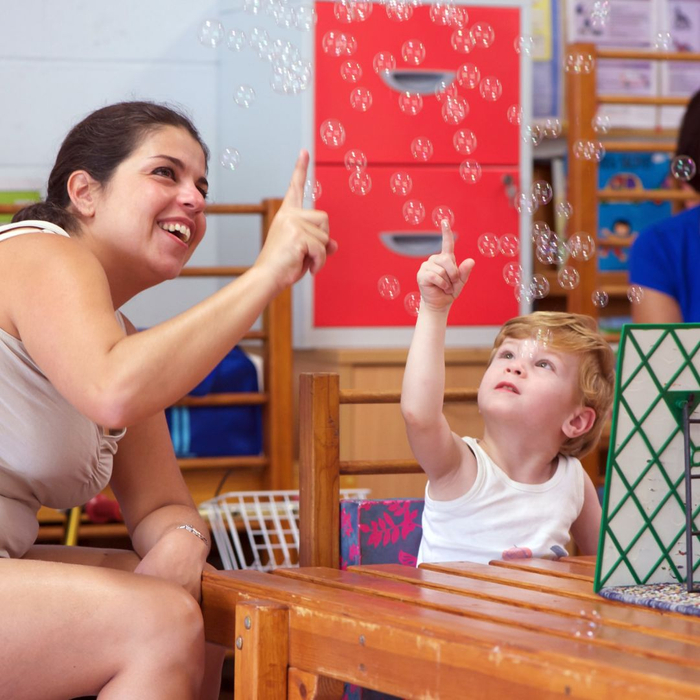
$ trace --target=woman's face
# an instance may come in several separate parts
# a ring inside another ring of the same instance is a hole
[[[204,211],[207,188],[205,155],[198,143],[184,128],[165,126],[147,135],[131,155],[118,166],[108,184],[96,193],[96,206],[93,226],[99,238],[100,251],[108,251],[109,259],[102,259],[106,267],[127,264],[131,273],[148,285],[177,276],[204,236],[206,225]]]

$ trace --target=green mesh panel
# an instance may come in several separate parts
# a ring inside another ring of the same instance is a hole
[[[595,580],[595,591],[603,587],[663,583],[686,582],[686,530],[684,445],[681,407],[691,392],[696,392],[696,404],[700,397],[700,324],[673,325],[628,325],[623,327],[619,350],[610,446],[608,457],[603,515]],[[691,465],[700,464],[700,425],[691,427]],[[700,522],[700,481],[695,479],[692,505],[693,529],[697,529]],[[694,544],[693,578],[700,579],[700,541],[696,538]],[[692,417],[700,417],[697,409]]]

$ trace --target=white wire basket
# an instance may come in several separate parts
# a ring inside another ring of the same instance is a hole
[[[294,490],[228,492],[200,504],[200,513],[208,519],[224,568],[229,570],[242,569],[253,569],[268,571],[280,567],[295,567],[299,565],[299,492]],[[340,489],[340,499],[366,499],[370,489]]]

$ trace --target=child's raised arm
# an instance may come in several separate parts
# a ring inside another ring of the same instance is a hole
[[[468,448],[451,430],[442,412],[445,383],[444,349],[447,318],[451,305],[466,283],[474,264],[473,259],[466,259],[458,267],[454,253],[454,235],[447,221],[442,222],[442,251],[432,256],[421,266],[417,276],[421,297],[421,304],[404,374],[401,407],[413,453],[433,484],[458,469]]]

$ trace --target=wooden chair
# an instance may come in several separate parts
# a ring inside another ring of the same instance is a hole
[[[293,486],[294,415],[293,410],[291,290],[286,290],[271,301],[261,316],[262,328],[248,332],[241,342],[245,345],[257,344],[262,355],[264,388],[261,392],[215,394],[197,397],[184,397],[175,405],[190,406],[259,405],[263,407],[263,450],[261,455],[187,458],[177,460],[197,503],[212,497],[225,480],[227,488],[238,490],[288,489]],[[41,527],[38,541],[46,542],[57,541],[71,545],[77,544],[80,535],[96,539],[122,536],[127,533],[122,523],[93,524],[88,521],[81,508],[75,508],[65,515],[44,507],[40,512]],[[272,220],[282,203],[281,199],[266,199],[258,204],[210,205],[206,211],[207,215],[258,215],[261,219],[261,246],[265,240]],[[181,277],[237,277],[249,268],[244,266],[215,266],[199,267],[189,266],[182,271]],[[0,214],[14,214],[23,205],[0,205]]]
[[[340,461],[340,404],[399,404],[400,392],[341,391],[339,387],[339,375],[331,373],[305,373],[300,376],[300,399],[299,410],[300,432],[300,566],[322,566],[338,568],[340,535],[339,516],[339,492],[341,475],[421,473],[421,468],[415,460],[362,460]],[[445,391],[445,402],[476,402],[476,388]]]

